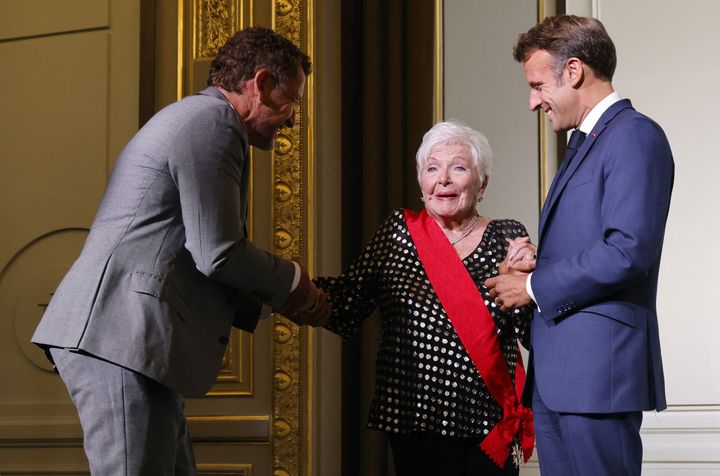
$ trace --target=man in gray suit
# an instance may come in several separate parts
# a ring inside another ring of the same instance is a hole
[[[295,106],[302,100],[306,75],[310,73],[310,59],[288,40],[265,28],[250,28],[237,32],[220,50],[211,67],[207,89],[162,109],[135,135],[118,158],[82,253],[58,287],[32,340],[47,350],[77,407],[84,433],[84,446],[93,475],[163,475],[196,474],[183,408],[183,396],[196,397],[204,395],[216,379],[232,326],[253,331],[263,308],[278,311],[300,324],[323,325],[329,313],[328,297],[316,289],[301,266],[258,249],[247,238],[245,227],[249,165],[249,145],[271,150],[279,127],[293,127]]]

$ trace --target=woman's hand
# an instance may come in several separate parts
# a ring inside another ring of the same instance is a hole
[[[509,241],[507,254],[505,259],[500,266],[500,274],[505,274],[509,273],[516,274],[529,273],[535,270],[537,246],[530,242],[530,237],[520,237]]]

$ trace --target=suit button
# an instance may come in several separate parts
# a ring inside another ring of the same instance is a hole
[[[225,346],[228,344],[229,340],[230,339],[226,336],[220,336],[219,339],[219,343],[224,346]]]

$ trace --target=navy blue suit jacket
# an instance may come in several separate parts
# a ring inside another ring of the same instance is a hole
[[[540,220],[538,259],[531,283],[538,306],[532,324],[531,368],[525,393],[527,403],[534,378],[545,405],[553,411],[580,413],[608,413],[656,409],[662,411],[666,406],[656,307],[656,294],[661,253],[674,176],[674,163],[666,136],[657,124],[634,109],[629,100],[621,100],[610,107],[601,117],[564,172],[557,175],[544,205]]]

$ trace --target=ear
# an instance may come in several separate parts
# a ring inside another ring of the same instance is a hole
[[[269,98],[271,93],[275,86],[275,82],[267,69],[261,67],[255,74],[253,81],[258,94],[264,103]]]
[[[480,188],[478,191],[478,198],[481,198],[484,194],[486,190],[489,183],[489,177],[485,177],[482,183],[481,184]]]
[[[583,66],[584,66],[583,62],[579,59],[575,57],[572,57],[567,60],[563,73],[565,76],[566,81],[568,81],[571,86],[575,86],[582,83],[584,76],[585,72]]]

